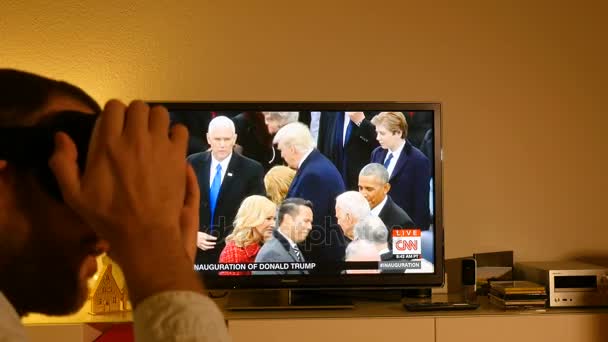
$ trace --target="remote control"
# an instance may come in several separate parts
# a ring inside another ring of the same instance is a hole
[[[410,303],[403,303],[404,307],[409,311],[428,311],[451,310],[473,310],[479,308],[479,303],[461,302],[414,302]]]

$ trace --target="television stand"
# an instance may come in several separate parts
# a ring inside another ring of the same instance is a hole
[[[293,290],[282,289],[278,290],[244,290],[230,291],[225,307],[228,310],[283,310],[287,309],[291,310],[314,309],[353,309],[354,307],[351,298],[342,296],[333,296],[323,292],[306,290]]]

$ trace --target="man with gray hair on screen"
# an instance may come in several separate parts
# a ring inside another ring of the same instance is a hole
[[[273,142],[277,144],[283,158],[289,167],[297,171],[288,191],[286,198],[302,198],[313,202],[313,228],[306,240],[302,251],[308,261],[327,266],[330,272],[336,268],[330,265],[344,259],[345,241],[341,230],[336,226],[335,209],[335,200],[338,195],[345,191],[345,185],[339,172],[330,160],[319,152],[315,147],[315,143],[308,127],[301,123],[289,123],[280,129],[275,136]]]
[[[384,223],[388,229],[388,239],[389,249],[392,248],[392,230],[395,228],[411,228],[415,227],[413,221],[407,213],[394,202],[388,194],[391,187],[388,172],[383,165],[376,163],[371,163],[362,168],[359,174],[359,191],[368,201],[371,208],[371,214],[380,218]]]
[[[236,137],[234,122],[225,116],[218,116],[211,120],[208,128],[207,139],[211,149],[188,156],[187,161],[192,165],[198,180],[201,195],[199,211],[199,231],[197,237],[197,251],[195,264],[213,264],[218,262],[220,254],[225,246],[225,238],[232,232],[233,222],[241,202],[250,195],[266,195],[263,180],[263,169],[260,163],[234,152]]]
[[[343,232],[346,239],[347,244],[351,242],[354,238],[354,226],[362,219],[370,215],[370,207],[368,201],[359,192],[353,191],[348,191],[343,193],[336,198],[336,207],[335,205],[337,221]]]

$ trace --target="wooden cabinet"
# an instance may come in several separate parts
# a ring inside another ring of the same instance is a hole
[[[226,312],[229,330],[234,342],[272,342],[276,341],[305,342],[337,341],[360,342],[408,341],[423,342],[544,342],[608,342],[608,309],[550,309],[535,311],[500,310],[483,299],[479,310],[465,311],[407,312],[398,302],[358,302],[353,310],[258,311]]]
[[[399,341],[435,342],[434,318],[412,318],[408,319],[396,318],[338,318],[316,319],[261,319],[229,320],[229,330],[234,342],[246,341],[283,342],[347,341],[351,342],[362,341],[368,342]]]
[[[542,311],[504,311],[491,306],[486,300],[478,310],[457,312],[453,311],[414,313],[406,311],[399,302],[370,302],[357,302],[354,309],[332,310],[225,311],[229,332],[235,342],[322,342],[326,341],[371,342],[397,341],[428,342],[601,342],[608,342],[608,309],[549,309]],[[86,321],[70,321],[70,317],[43,318],[29,317],[24,320],[32,342],[44,341],[91,342],[105,329],[97,329],[108,316],[95,316],[85,315]],[[131,320],[129,316],[115,315],[112,322],[122,322]]]
[[[437,342],[472,342],[476,341],[509,342],[540,342],[544,341],[557,342],[603,342],[608,341],[608,314],[544,314],[497,316],[449,317],[441,317],[435,318],[435,333]]]

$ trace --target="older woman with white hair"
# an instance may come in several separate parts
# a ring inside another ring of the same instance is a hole
[[[368,215],[368,216],[359,221],[354,227],[354,240],[365,240],[373,243],[379,256],[384,260],[392,259],[392,254],[388,245],[389,237],[387,228],[381,219],[372,215]]]
[[[348,191],[343,193],[336,198],[336,207],[335,205],[337,222],[341,228],[348,243],[354,239],[354,227],[358,222],[370,214],[370,208],[369,204],[365,198],[361,193],[354,191]]]

